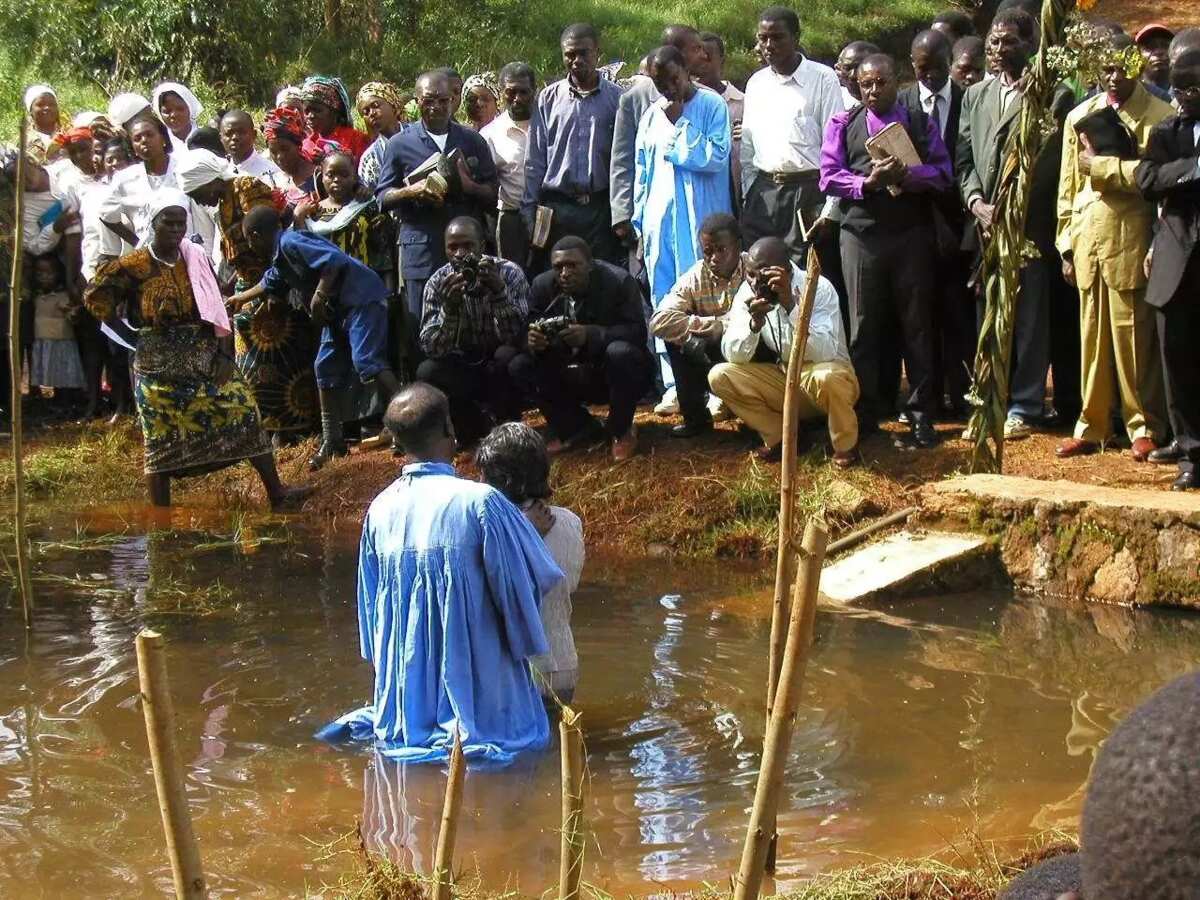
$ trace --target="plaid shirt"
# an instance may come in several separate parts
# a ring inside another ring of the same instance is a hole
[[[464,297],[452,312],[445,309],[445,281],[455,271],[450,264],[444,265],[431,276],[425,287],[419,343],[428,357],[437,358],[457,353],[470,357],[487,358],[502,344],[519,344],[527,326],[529,285],[520,267],[511,262],[491,257],[483,257],[493,261],[505,285],[504,293],[496,295],[482,285],[475,291]]]
[[[666,342],[680,343],[691,333],[710,341],[719,341],[723,332],[723,321],[730,309],[735,295],[745,279],[744,263],[739,256],[737,267],[729,279],[723,279],[712,270],[703,259],[682,275],[665,298],[650,320],[650,329],[654,336]]]

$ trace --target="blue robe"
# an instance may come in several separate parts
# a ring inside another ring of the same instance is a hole
[[[730,157],[732,144],[730,118],[726,101],[714,91],[698,88],[694,96],[684,104],[681,117],[673,124],[664,113],[669,101],[662,97],[647,109],[639,124],[636,142],[633,224],[640,237],[655,310],[680,277],[692,267],[700,258],[698,230],[703,219],[715,212],[732,212]],[[656,342],[660,356],[666,352],[661,342]],[[670,376],[664,360],[664,376]]]
[[[375,667],[374,704],[346,714],[317,733],[320,739],[371,741],[387,757],[414,762],[446,759],[457,725],[467,757],[505,763],[520,751],[544,748],[549,742],[548,720],[526,658],[549,651],[539,614],[540,597],[564,578],[535,530],[517,508],[492,487],[457,477],[450,464],[422,463],[405,466],[401,477],[371,502],[360,543],[358,594],[361,653]]]

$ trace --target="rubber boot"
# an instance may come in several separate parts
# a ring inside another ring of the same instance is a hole
[[[332,458],[346,456],[348,452],[343,436],[342,423],[343,391],[333,389],[327,390],[323,389],[318,391],[321,417],[322,440],[317,452],[310,458],[309,465],[311,471],[318,471]]]

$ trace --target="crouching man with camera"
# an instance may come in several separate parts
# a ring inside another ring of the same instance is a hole
[[[794,336],[800,298],[806,283],[806,274],[790,261],[787,245],[780,238],[766,237],[753,244],[745,257],[746,280],[736,295],[724,326],[721,349],[727,362],[716,365],[709,371],[709,387],[740,419],[760,434],[764,445],[757,455],[770,462],[781,458],[786,368]],[[844,469],[857,462],[858,424],[854,408],[860,389],[847,350],[836,290],[822,277],[817,286],[801,377],[800,419],[827,417],[834,464]]]
[[[528,313],[529,285],[519,265],[482,254],[484,238],[482,227],[474,217],[459,217],[449,223],[443,236],[448,263],[436,271],[425,284],[419,340],[426,358],[417,368],[416,379],[434,385],[447,395],[454,428],[460,448],[472,447],[498,421],[518,420],[522,411],[519,396],[508,375],[508,368],[523,339]]]
[[[512,360],[508,371],[519,388],[534,397],[553,435],[546,448],[552,454],[587,447],[606,437],[611,443],[613,459],[621,462],[636,453],[636,432],[632,421],[637,402],[648,392],[653,376],[653,362],[647,347],[647,332],[641,294],[636,281],[625,270],[593,258],[587,242],[570,235],[555,243],[550,254],[551,269],[535,278],[530,289],[530,318],[525,351]],[[583,403],[607,403],[610,411],[604,427],[589,412]]]

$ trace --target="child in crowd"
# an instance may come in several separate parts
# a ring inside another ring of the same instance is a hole
[[[34,258],[33,269],[34,337],[30,366],[30,382],[31,390],[38,386],[54,388],[56,404],[61,406],[65,395],[61,392],[82,390],[85,386],[82,364],[70,318],[76,307],[65,290],[62,267],[55,255],[45,255]]]

